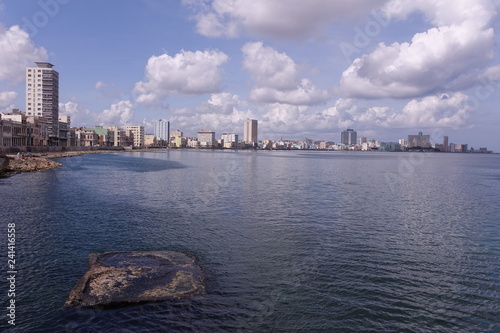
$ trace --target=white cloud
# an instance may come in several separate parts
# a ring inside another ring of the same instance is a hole
[[[0,81],[5,80],[9,81],[13,84],[25,81],[25,68],[34,66],[34,62],[42,62],[48,59],[47,51],[43,48],[36,48],[28,34],[16,25],[7,29],[0,24]]]
[[[215,37],[223,36],[233,38],[245,34],[283,39],[306,39],[321,33],[328,24],[336,21],[350,19],[366,14],[387,0],[353,0],[349,1],[311,0],[307,1],[299,0],[276,1],[260,0],[249,1],[245,0],[224,0],[200,1],[184,0],[183,3],[190,6],[196,11],[197,29],[198,33],[206,36]]]
[[[18,93],[13,91],[7,91],[5,92],[0,92],[0,110],[3,110],[3,112],[10,113],[14,107],[14,102],[18,96]]]
[[[357,106],[354,100],[348,100],[340,99],[334,107],[325,110],[321,112],[321,119],[330,123],[338,124],[340,128],[354,127],[365,129],[402,128],[459,128],[468,126],[468,119],[473,110],[469,102],[468,96],[462,93],[454,93],[452,94],[440,94],[425,97],[419,100],[415,99],[410,101],[399,111],[390,108],[386,106],[375,106],[367,108],[361,108]]]
[[[176,128],[183,130],[188,135],[192,135],[196,136],[197,131],[204,129],[210,129],[216,132],[217,137],[224,132],[232,132],[242,134],[243,128],[244,120],[248,118],[254,118],[257,116],[251,111],[246,108],[246,103],[241,101],[238,96],[227,93],[221,93],[217,94],[213,94],[207,102],[202,103],[197,107],[193,109],[184,108],[173,110],[169,113],[173,115],[170,119],[172,125]]]
[[[250,93],[250,98],[255,101],[266,103],[280,103],[296,105],[312,105],[324,102],[329,98],[328,91],[318,90],[310,80],[306,79],[301,79],[298,66],[289,56],[284,53],[280,53],[270,47],[265,47],[262,42],[246,43],[242,49],[244,56],[244,68],[248,70],[256,86]]]
[[[97,83],[96,81],[95,88],[96,89],[98,90],[104,88],[107,86],[103,81],[98,81]]]
[[[71,117],[71,126],[78,126],[76,127],[85,126],[93,126],[97,121],[97,115],[73,101],[71,101],[64,103],[59,103],[59,111],[60,115],[66,115]]]
[[[456,1],[448,0],[419,1],[393,0],[384,9],[386,15],[403,19],[415,11],[423,12],[429,21],[438,26],[421,33],[415,34],[410,43],[395,43],[388,45],[381,43],[374,51],[355,60],[349,68],[342,74],[339,92],[345,96],[367,98],[404,98],[419,97],[446,90],[453,81],[466,74],[476,72],[488,64],[493,59],[494,30],[487,25],[496,14],[490,1],[483,0],[472,3],[465,0]]]
[[[456,128],[464,127],[468,125],[468,119],[472,112],[472,108],[469,104],[469,100],[468,96],[462,93],[456,93],[452,94],[442,94],[424,97],[422,100],[412,100],[405,106],[400,114],[394,114],[387,117],[385,126],[406,128],[413,127]]]
[[[237,110],[240,106],[244,106],[246,103],[241,102],[238,95],[234,95],[230,93],[219,93],[217,94],[212,94],[210,100],[205,104],[207,112],[211,112],[223,114],[231,114],[235,110]]]
[[[469,126],[469,118],[473,111],[470,105],[468,96],[462,93],[453,93],[428,96],[419,100],[415,99],[410,101],[400,111],[386,106],[359,107],[354,99],[338,99],[333,106],[320,111],[313,111],[310,107],[289,105],[277,103],[264,106],[259,126],[265,134],[277,138],[284,135],[312,135],[317,137],[324,133],[335,136],[341,129],[354,128],[364,132],[386,132],[388,128],[394,129],[429,128],[465,128]]]
[[[134,115],[133,105],[132,102],[127,100],[128,101],[121,101],[117,103],[111,105],[110,109],[106,109],[100,114],[98,116],[99,123],[102,125],[111,126],[121,126],[126,125],[130,123]]]
[[[221,72],[220,66],[229,60],[228,56],[222,52],[214,50],[192,52],[184,50],[172,57],[167,54],[156,56],[152,56],[148,61],[146,68],[146,80],[137,82],[135,86],[134,92],[138,94],[137,102],[148,104],[160,103],[170,94],[199,95],[197,94],[213,93],[220,90]]]

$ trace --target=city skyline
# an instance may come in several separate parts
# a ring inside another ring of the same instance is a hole
[[[71,116],[73,126],[143,125],[152,134],[155,119],[164,119],[190,136],[195,136],[200,129],[209,128],[216,132],[241,133],[246,118],[259,120],[259,138],[268,139],[313,137],[322,140],[339,141],[339,132],[351,127],[365,137],[393,141],[421,131],[430,135],[431,142],[443,142],[443,134],[453,138],[453,142],[500,151],[500,117],[496,109],[500,98],[497,92],[500,75],[496,29],[498,25],[497,6],[492,1],[480,0],[472,10],[466,1],[428,1],[424,3],[361,0],[347,5],[324,0],[308,4],[294,1],[294,6],[272,5],[262,0],[246,4],[238,0],[197,2],[187,0],[167,3],[155,0],[139,1],[125,5],[117,1],[102,3],[94,1],[81,2],[56,0],[9,2],[0,0],[0,44],[5,46],[0,52],[0,112],[9,112],[13,108],[26,109],[25,68],[35,67],[35,62],[52,64],[60,74],[59,115]],[[253,16],[258,6],[260,17]]]

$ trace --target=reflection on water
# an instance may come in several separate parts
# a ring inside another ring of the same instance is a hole
[[[499,244],[500,186],[496,181],[500,176],[499,156],[454,154],[343,153],[172,150],[163,152],[87,155],[60,160],[65,166],[47,172],[17,175],[0,181],[0,200],[6,223],[16,223],[18,236],[19,273],[18,322],[13,332],[116,332],[191,331],[306,332],[359,331],[418,332],[499,331],[498,307],[500,284]],[[200,259],[207,276],[207,294],[188,300],[178,300],[113,309],[61,309],[69,292],[84,272],[88,253],[121,250],[180,250],[192,253]]]

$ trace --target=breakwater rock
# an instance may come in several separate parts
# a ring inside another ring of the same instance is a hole
[[[62,166],[62,164],[45,158],[39,157],[20,158],[14,157],[9,157],[6,162],[4,168],[4,172],[30,172],[47,170],[56,168]]]
[[[96,253],[88,255],[89,269],[77,283],[71,292],[64,307],[102,305],[106,306],[140,302],[159,301],[170,299],[189,297],[204,292],[204,274],[194,258],[184,253],[172,251],[156,251],[152,252],[118,252]]]

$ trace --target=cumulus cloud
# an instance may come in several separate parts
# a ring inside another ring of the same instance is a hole
[[[240,101],[239,96],[229,93],[220,93],[216,94],[212,94],[210,100],[204,105],[203,109],[206,109],[205,113],[209,113],[211,112],[223,114],[231,114],[235,110],[247,104]]]
[[[228,37],[233,38],[245,34],[283,39],[293,39],[297,40],[310,38],[318,34],[330,23],[364,15],[383,3],[387,0],[353,0],[349,1],[311,0],[307,1],[297,0],[279,1],[257,0],[250,1],[244,0],[221,0],[205,1],[183,0],[184,4],[196,10],[197,32],[203,35],[213,37]]]
[[[133,106],[132,102],[127,100],[128,101],[121,101],[117,103],[111,105],[110,109],[106,109],[100,114],[98,116],[99,123],[102,125],[117,126],[122,126],[130,123],[133,117],[134,113]]]
[[[339,92],[345,96],[365,98],[408,98],[419,97],[447,90],[452,82],[465,75],[482,69],[493,59],[494,31],[489,25],[496,12],[494,7],[489,0],[482,0],[471,3],[465,0],[456,1],[448,0],[419,1],[401,0],[392,0],[384,8],[385,15],[402,19],[415,12],[423,13],[427,20],[437,26],[422,33],[416,33],[410,42],[387,44],[382,43],[372,52],[356,59],[342,75]]]
[[[15,25],[7,29],[0,24],[0,81],[6,80],[14,84],[24,81],[25,75],[25,68],[34,66],[34,62],[42,62],[48,59],[47,51],[43,48],[37,48],[29,37],[28,33],[22,30],[19,26]]]
[[[16,92],[12,91],[9,91],[5,92],[0,92],[0,107],[4,107],[13,103],[13,101],[17,98],[18,94]]]
[[[468,126],[468,119],[473,111],[468,96],[462,93],[454,93],[450,94],[439,94],[425,97],[421,99],[414,99],[410,101],[400,110],[395,110],[385,106],[375,106],[367,108],[361,108],[357,106],[354,100],[348,99],[340,99],[334,107],[326,109],[319,114],[318,120],[326,121],[331,123],[340,124],[340,128],[344,128],[351,127],[376,129],[385,128],[459,128]]]
[[[285,135],[313,135],[317,136],[323,133],[336,136],[340,130],[348,128],[355,128],[364,132],[387,131],[388,128],[395,129],[430,128],[449,128],[456,129],[469,127],[469,118],[473,111],[468,96],[462,93],[452,93],[428,96],[421,99],[414,99],[410,101],[400,110],[385,106],[360,107],[355,99],[338,99],[333,106],[316,112],[312,108],[305,106],[298,106],[276,103],[264,106],[259,126],[266,134],[275,138]]]
[[[312,105],[322,103],[330,97],[327,91],[317,89],[315,85],[308,79],[301,79],[298,66],[289,56],[284,53],[280,53],[270,47],[265,47],[262,42],[255,42],[245,44],[242,49],[244,56],[243,66],[250,74],[256,86],[250,93],[250,97],[253,101],[268,103],[280,103],[296,105]]]
[[[424,97],[422,100],[411,100],[403,109],[401,113],[389,114],[389,117],[384,117],[377,122],[389,127],[398,127],[402,128],[417,127],[461,128],[468,125],[468,119],[474,110],[470,105],[468,96],[462,93],[454,93],[452,94],[442,94]]]
[[[89,110],[83,107],[78,103],[74,101],[70,101],[65,103],[59,103],[59,111],[60,115],[66,115],[71,117],[71,126],[93,126],[97,121],[97,115],[93,113]]]
[[[152,56],[148,61],[145,72],[146,80],[137,82],[133,91],[138,95],[137,102],[148,104],[160,103],[170,94],[198,95],[201,94],[218,92],[220,90],[221,72],[220,66],[229,60],[228,56],[222,52],[214,50],[192,52],[184,50],[172,57],[167,54],[156,56]]]
[[[14,102],[18,96],[17,92],[11,91],[8,91],[4,92],[0,92],[0,111],[2,112],[9,113],[14,107]]]
[[[183,108],[177,109],[171,111],[172,116],[170,119],[171,123],[177,128],[183,129],[189,135],[195,135],[196,132],[202,129],[210,129],[217,132],[217,136],[225,132],[232,132],[242,134],[243,128],[244,120],[248,118],[255,118],[257,115],[247,108],[247,104],[241,101],[239,96],[227,93],[220,93],[218,94],[213,94],[209,100],[202,103],[194,109]]]

